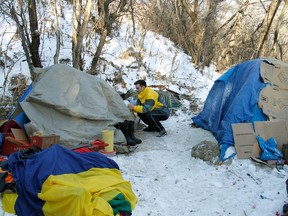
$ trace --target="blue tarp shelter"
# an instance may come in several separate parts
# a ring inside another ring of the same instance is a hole
[[[259,95],[261,90],[266,86],[260,74],[260,63],[267,60],[261,59],[255,59],[236,65],[229,70],[218,79],[215,82],[207,97],[203,110],[198,116],[192,117],[192,119],[195,125],[212,132],[218,142],[220,149],[220,160],[223,161],[231,157],[224,156],[228,146],[233,146],[234,142],[232,128],[232,123],[238,123],[260,121],[268,120],[266,116],[258,106]]]

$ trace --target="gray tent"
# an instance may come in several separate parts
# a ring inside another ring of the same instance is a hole
[[[43,69],[35,69],[33,76],[33,88],[24,101],[19,104],[27,116],[45,135],[54,134],[60,135],[61,139],[61,144],[68,147],[72,147],[77,145],[81,142],[85,142],[93,140],[97,138],[101,138],[101,131],[104,129],[114,129],[115,131],[115,142],[120,142],[125,140],[123,135],[120,130],[116,130],[114,125],[125,120],[133,120],[133,116],[116,91],[108,84],[103,80],[75,69],[66,65],[56,65]]]

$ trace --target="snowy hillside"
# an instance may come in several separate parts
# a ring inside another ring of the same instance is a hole
[[[191,100],[200,99],[200,103],[206,99],[207,92],[211,87],[214,81],[219,75],[214,72],[215,67],[205,68],[204,72],[204,76],[192,66],[190,57],[174,46],[171,41],[161,36],[137,26],[134,37],[132,23],[128,20],[124,20],[117,33],[111,40],[111,37],[105,46],[101,57],[101,61],[97,70],[100,77],[108,82],[114,87],[116,91],[125,92],[130,89],[134,88],[133,82],[139,78],[147,79],[147,85],[162,85],[178,93],[187,95]],[[14,64],[11,71],[6,67],[0,69],[0,86],[2,86],[6,76],[9,72],[9,77],[17,73],[21,73],[29,77],[29,71],[21,45],[20,39],[14,39],[12,44],[10,40],[16,31],[15,27],[2,20],[1,24],[1,29],[6,29],[2,34],[3,41],[2,48],[8,54],[5,56],[12,56],[16,59],[8,59],[3,57],[2,60],[7,66]],[[65,16],[61,21],[62,29],[62,44],[60,52],[60,63],[65,63],[72,66],[71,45],[71,35],[72,31],[70,23],[71,19],[71,10],[67,6]],[[56,44],[55,37],[49,33],[52,21],[47,17],[45,26],[46,32],[43,36],[40,47],[41,58],[45,67],[47,67],[53,64],[53,56],[55,52]],[[85,60],[85,68],[90,66],[92,58],[91,54],[95,49],[95,45],[88,41],[86,43],[86,51],[83,55]]]

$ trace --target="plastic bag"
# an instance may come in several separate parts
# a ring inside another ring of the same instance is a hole
[[[262,153],[260,157],[260,159],[264,161],[271,160],[280,160],[283,158],[283,154],[276,148],[277,146],[277,142],[273,136],[265,141],[264,142],[263,138],[258,135],[256,138],[260,147],[262,151]]]

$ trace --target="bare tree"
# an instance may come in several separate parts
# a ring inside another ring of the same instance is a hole
[[[36,1],[34,0],[28,0],[28,8],[30,28],[31,42],[29,45],[31,56],[34,68],[35,67],[42,67],[40,58],[39,54],[40,38],[40,34],[38,30],[38,23],[37,12]]]
[[[34,67],[42,67],[40,58],[39,53],[40,38],[38,28],[37,9],[35,0],[29,0],[27,3],[21,0],[13,1],[5,1],[1,1],[1,5],[0,9],[3,14],[10,18],[16,23],[17,31],[21,39],[21,43],[25,54],[28,66],[31,73]],[[28,9],[29,20],[25,17]],[[27,25],[29,21],[30,25]],[[29,32],[30,29],[30,34]]]
[[[59,17],[57,7],[57,0],[51,0],[51,6],[53,11],[54,17],[54,26],[56,37],[56,50],[53,58],[54,60],[54,64],[57,64],[59,59],[60,50],[61,44],[61,29],[59,25]]]
[[[279,57],[281,60],[285,60],[283,58],[283,51],[281,46],[279,42],[279,36],[282,22],[283,24],[285,17],[286,13],[287,15],[288,9],[288,0],[284,0],[284,5],[279,16],[275,29],[274,33],[272,49],[270,51],[269,56],[275,57],[275,58]]]
[[[217,56],[216,62],[218,62],[218,69],[225,69],[234,62],[233,59],[237,54],[237,50],[242,51],[241,47],[250,42],[252,38],[244,36],[243,30],[244,24],[244,19],[245,13],[250,3],[250,0],[246,0],[246,1],[242,3],[237,11],[231,15],[232,16],[217,29],[215,34],[219,36],[214,38],[214,40],[219,40],[218,45],[221,50]],[[220,34],[218,35],[218,33],[222,33]]]
[[[73,25],[72,46],[72,55],[73,67],[77,69],[83,70],[83,60],[81,57],[83,46],[83,40],[85,36],[87,29],[88,22],[90,18],[91,10],[92,0],[86,0],[85,13],[84,11],[83,21],[82,18],[82,0],[73,0]]]
[[[199,53],[198,57],[195,61],[196,65],[202,64],[203,66],[207,66],[212,63],[211,62],[214,57],[214,46],[215,48],[213,37],[214,39],[217,27],[216,17],[217,15],[217,8],[218,4],[222,2],[224,0],[208,0],[206,4],[206,12],[205,16],[203,20],[203,35],[201,35],[201,41],[199,49]]]
[[[263,20],[260,27],[261,29],[256,45],[256,48],[254,53],[252,57],[255,58],[259,57],[263,55],[265,50],[264,51],[264,46],[268,39],[268,35],[270,31],[271,27],[277,11],[281,2],[281,0],[273,0],[270,5],[268,10],[267,11]]]
[[[122,13],[126,11],[126,6],[128,5],[127,0],[122,0],[118,1],[112,0],[98,0],[98,8],[99,18],[96,23],[97,28],[101,35],[100,38],[97,48],[92,61],[91,66],[90,72],[91,74],[95,74],[96,68],[102,51],[105,44],[106,37],[111,34],[112,29],[115,22],[122,14]],[[131,0],[130,3],[132,2]]]

